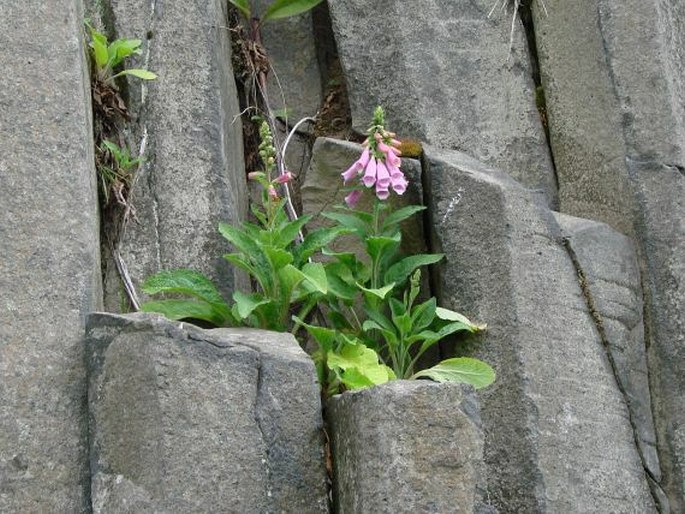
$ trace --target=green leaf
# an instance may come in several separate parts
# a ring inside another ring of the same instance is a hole
[[[306,215],[308,216],[303,216],[293,221],[287,223],[282,227],[278,233],[278,238],[283,247],[285,247],[293,241],[298,235],[303,226],[311,220],[312,216]]]
[[[397,345],[398,339],[396,333],[392,330],[384,328],[378,323],[372,320],[365,320],[361,329],[365,332],[369,332],[371,330],[378,330],[382,334],[388,345],[393,348]]]
[[[322,216],[337,222],[344,227],[349,229],[357,234],[361,238],[365,238],[370,230],[370,224],[354,214],[348,214],[336,212],[323,212]]]
[[[300,14],[309,10],[319,4],[323,0],[275,0],[266,11],[262,17],[264,21],[288,17]]]
[[[381,288],[372,289],[366,288],[360,284],[356,283],[357,287],[364,292],[375,296],[383,300],[392,289],[394,288],[395,284],[393,283],[390,284]]]
[[[292,262],[293,258],[291,253],[279,247],[271,246],[265,246],[264,251],[274,271],[278,271],[279,270]]]
[[[202,274],[196,271],[187,269],[178,269],[180,270],[163,271],[151,276],[147,278],[143,284],[142,289],[146,294],[171,293],[178,293],[190,295],[211,304],[228,306],[225,301],[211,281]]]
[[[412,205],[399,209],[386,217],[383,222],[382,227],[383,232],[388,229],[406,219],[410,217],[414,214],[421,211],[427,208],[424,206],[416,205]]]
[[[426,377],[438,382],[453,382],[470,384],[477,389],[483,388],[493,383],[495,379],[495,372],[489,365],[477,359],[462,357],[448,359],[441,362],[431,368],[417,372],[410,378],[414,379],[422,377]]]
[[[248,4],[248,0],[227,0],[236,7],[237,7],[247,20],[251,19],[251,14],[250,9]]]
[[[375,236],[367,237],[365,241],[368,255],[374,260],[378,260],[386,249],[391,248],[396,248],[399,244],[401,240],[401,236],[399,232],[392,237],[380,236]]]
[[[312,255],[319,250],[330,243],[341,235],[355,232],[352,229],[344,227],[334,227],[332,228],[321,228],[313,231],[306,236],[301,244],[296,247],[293,252],[295,265],[301,265]]]
[[[473,333],[476,333],[487,329],[487,324],[480,325],[472,323],[468,318],[461,314],[457,312],[447,309],[440,307],[436,307],[436,316],[440,319],[447,321],[454,321],[462,323],[468,326],[468,330]]]
[[[333,350],[339,334],[337,331],[323,327],[316,326],[307,324],[295,315],[291,318],[297,323],[303,326],[307,331],[318,343],[320,347],[325,354]]]
[[[211,323],[217,326],[224,326],[230,323],[233,319],[228,308],[221,308],[203,301],[175,299],[145,302],[141,307],[142,312],[153,312],[160,313],[172,320],[179,320],[189,318],[203,320]]]
[[[271,303],[272,300],[263,298],[261,294],[255,293],[248,295],[239,291],[235,291],[233,294],[233,298],[237,307],[237,311],[241,319],[247,319],[258,307]]]
[[[418,267],[435,263],[441,260],[444,256],[444,254],[419,254],[416,255],[405,257],[390,267],[385,274],[384,279],[385,282],[394,282],[398,284],[403,284],[406,280]]]
[[[145,80],[153,80],[157,78],[156,74],[147,70],[141,69],[127,69],[120,72],[113,76],[114,79],[120,76],[126,75],[130,75]]]
[[[338,354],[332,351],[328,352],[327,361],[329,368],[342,370],[341,379],[346,386],[351,389],[357,389],[385,383],[394,378],[392,373],[387,366],[379,362],[379,355],[373,350],[360,343],[346,343]]]
[[[106,44],[106,39],[104,43],[100,38],[93,37],[91,45],[93,49],[93,53],[95,61],[96,68],[100,70],[104,69],[107,65],[108,61],[108,54]]]
[[[123,61],[127,57],[133,54],[138,54],[142,53],[139,48],[142,42],[138,39],[117,39],[110,44],[108,48],[108,67],[113,68]]]
[[[415,331],[421,331],[431,325],[435,317],[436,305],[436,299],[433,297],[425,302],[413,308],[411,313],[413,329]]]
[[[315,290],[325,295],[328,291],[328,282],[325,268],[322,263],[311,262],[304,265],[302,271],[308,283],[315,288]]]

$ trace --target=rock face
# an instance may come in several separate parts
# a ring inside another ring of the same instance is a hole
[[[538,15],[535,21],[542,77],[547,99],[551,140],[557,166],[562,210],[575,215],[601,220],[636,238],[646,287],[648,339],[651,384],[663,477],[662,483],[670,499],[672,512],[685,510],[685,382],[685,258],[685,139],[685,51],[682,42],[685,7],[682,2],[647,0],[616,3],[605,0],[560,3],[548,17]]]
[[[635,443],[627,408],[578,282],[574,265],[562,243],[559,228],[540,195],[526,190],[512,180],[465,155],[426,148],[434,249],[448,254],[437,281],[442,285],[438,301],[488,325],[488,330],[477,353],[497,370],[499,380],[481,394],[489,498],[498,509],[507,512],[653,512],[655,508]]]
[[[602,223],[555,213],[555,217],[560,226],[577,269],[582,273],[584,292],[599,326],[601,338],[610,351],[611,365],[627,401],[631,414],[631,423],[635,426],[639,450],[644,464],[656,481],[661,478],[649,389],[647,358],[644,333],[643,300],[638,262],[634,245],[631,240]]]
[[[116,32],[121,36],[144,38],[144,55],[139,62],[158,75],[158,80],[147,82],[131,79],[128,84],[134,112],[139,113],[136,133],[139,147],[144,146],[145,164],[139,169],[132,197],[139,222],[128,224],[120,245],[120,252],[136,288],[149,275],[163,269],[194,268],[214,278],[224,293],[230,293],[236,286],[234,272],[220,256],[230,249],[217,230],[219,222],[238,222],[245,218],[247,198],[240,122],[233,122],[239,110],[231,60],[231,51],[225,11],[227,3],[217,0],[200,3],[176,2],[151,2],[139,0],[112,0],[111,5]]]
[[[269,74],[268,93],[271,105],[275,109],[287,108],[289,121],[293,125],[299,118],[315,115],[319,109],[322,98],[322,85],[313,30],[312,13],[309,11],[296,16],[265,22],[262,28],[263,43],[267,52],[272,69]],[[258,0],[251,3],[255,12],[260,16],[272,2],[265,0]]]
[[[493,3],[489,0],[422,1],[420,5],[400,0],[386,1],[380,9],[372,0],[351,0],[343,2],[328,2],[335,36],[347,83],[354,128],[365,131],[375,105],[381,105],[386,109],[389,126],[403,137],[415,137],[438,146],[467,152],[484,162],[505,170],[529,187],[543,190],[550,205],[555,203],[556,188],[553,170],[535,101],[534,89],[523,31],[517,24],[512,52],[509,57],[510,17],[506,16],[487,17]]]
[[[245,329],[221,329],[206,331],[151,315],[118,315],[96,314],[89,316],[87,336],[90,372],[89,399],[93,512],[99,513],[116,512],[203,512],[226,509],[237,512],[328,512],[319,391],[313,364],[290,335]]]
[[[427,381],[395,381],[371,389],[345,393],[334,397],[328,402],[328,417],[332,432],[332,443],[335,466],[336,508],[339,513],[382,512],[483,512],[480,505],[483,442],[477,405],[473,389],[455,384],[438,384]]]
[[[0,471],[0,512],[81,512],[87,509],[87,458],[85,397],[86,389],[82,335],[84,314],[102,306],[99,266],[99,230],[93,149],[89,84],[82,31],[83,7],[80,2],[58,0],[54,2],[5,2],[0,5],[0,15],[5,26],[0,33],[0,59],[6,72],[0,74],[0,277]]]

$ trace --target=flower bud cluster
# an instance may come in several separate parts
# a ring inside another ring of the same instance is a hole
[[[364,148],[360,157],[352,166],[342,173],[344,184],[351,183],[356,177],[361,177],[361,183],[368,188],[374,187],[376,196],[381,200],[388,199],[391,188],[397,195],[402,195],[406,190],[408,183],[404,174],[400,169],[401,161],[400,157],[401,153],[399,149],[400,143],[395,137],[394,133],[386,131],[383,126],[384,118],[382,110],[379,106],[374,114],[374,125],[368,130],[369,135],[363,144]],[[348,206],[353,207],[361,196],[361,190],[354,190],[345,199]]]
[[[292,172],[286,171],[279,175],[274,179],[271,178],[276,165],[276,150],[273,141],[273,137],[267,122],[263,121],[260,126],[259,132],[261,141],[258,148],[259,155],[264,165],[264,172],[251,172],[247,174],[248,179],[258,181],[265,189],[270,200],[275,201],[279,200],[277,187],[289,183],[293,178]]]

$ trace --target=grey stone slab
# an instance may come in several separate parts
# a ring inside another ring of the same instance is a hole
[[[559,184],[559,206],[561,211],[572,215],[604,221],[623,233],[632,233],[631,206],[631,189],[624,160],[625,148],[622,131],[622,116],[611,82],[611,70],[607,68],[603,37],[599,29],[599,0],[578,2],[555,2],[549,5],[548,14],[544,13],[539,2],[533,2],[535,32],[541,77],[545,95],[550,139]]]
[[[236,223],[245,218],[247,205],[241,123],[235,116],[240,112],[231,62],[231,51],[225,11],[227,4],[218,0],[198,3],[131,0],[112,0],[111,5],[115,30],[119,36],[143,38],[143,55],[130,65],[144,65],[159,76],[155,81],[128,80],[130,110],[137,116],[133,130],[139,149],[144,146],[145,164],[140,167],[131,198],[137,212],[138,222],[128,224],[120,246],[120,253],[130,272],[133,283],[136,289],[147,276],[163,269],[194,268],[215,279],[225,295],[246,284],[221,257],[230,248],[216,230],[220,222]]]
[[[562,243],[559,228],[540,194],[527,190],[504,175],[463,154],[425,147],[434,249],[448,254],[436,281],[440,285],[439,302],[489,326],[475,353],[495,367],[498,381],[480,394],[484,432],[489,498],[498,509],[509,512],[652,512],[656,511],[634,440],[626,404],[620,392],[580,288],[572,261]]]
[[[558,174],[562,210],[579,216],[599,219],[636,238],[645,285],[650,375],[660,458],[663,474],[662,486],[667,490],[673,512],[685,510],[685,414],[685,353],[685,320],[684,261],[685,235],[683,199],[685,159],[685,52],[683,42],[685,6],[679,1],[634,0],[618,3],[607,0],[596,0],[592,2],[560,2],[551,6],[549,17],[536,16],[536,31],[543,82],[547,96],[551,138]]]
[[[317,138],[312,150],[312,157],[301,190],[301,197],[304,214],[318,215],[322,212],[333,211],[335,206],[343,205],[345,194],[341,173],[348,169],[359,157],[362,151],[362,146],[356,143],[328,138]],[[390,201],[393,208],[400,208],[407,205],[423,205],[423,190],[421,182],[421,166],[417,160],[402,158],[401,169],[405,172],[409,185],[406,192],[401,196],[391,192]],[[420,214],[410,218],[402,225],[403,233],[402,250],[409,253],[426,253],[426,242],[423,229],[423,220]],[[355,238],[343,237],[331,246],[338,251],[354,251],[359,255],[363,255],[363,247]],[[371,212],[374,197],[373,189],[365,190],[356,208],[363,211]],[[313,229],[327,222],[322,218],[315,218],[308,227]]]
[[[635,428],[641,455],[652,476],[659,481],[661,477],[650,395],[643,315],[644,307],[640,273],[635,246],[631,240],[602,223],[555,213],[555,217],[562,230],[562,235],[566,237],[586,281],[591,300],[601,323],[607,343],[616,367],[615,371],[630,410],[632,422]]]
[[[266,22],[262,25],[262,39],[271,67],[268,78],[268,94],[271,107],[276,110],[288,108],[288,121],[292,124],[302,117],[315,115],[321,106],[323,91],[312,22],[312,12],[308,11],[299,15]],[[257,0],[251,3],[254,13],[261,16],[271,1]]]
[[[0,61],[4,70],[0,77],[0,274],[0,512],[85,512],[87,508],[87,457],[85,396],[86,388],[82,332],[85,313],[102,306],[99,258],[99,228],[93,150],[90,98],[82,25],[84,11],[81,2],[60,0],[50,3],[34,1],[0,3],[0,17],[5,25],[0,34]]]
[[[509,56],[511,18],[507,15],[487,17],[493,3],[489,0],[431,0],[422,2],[420,7],[405,1],[387,1],[380,10],[372,0],[329,1],[334,34],[347,83],[354,129],[365,131],[370,121],[373,110],[379,104],[385,108],[390,125],[403,137],[414,137],[440,147],[464,151],[489,164],[505,170],[526,185],[544,191],[550,204],[554,204],[556,197],[555,177],[535,100],[530,63],[522,27],[517,23],[512,52]]]
[[[305,355],[291,335],[256,330],[224,329],[206,331],[154,315],[126,315],[94,314],[89,317],[87,334],[90,372],[89,399],[93,512],[202,512],[227,510],[231,512],[328,512],[319,390],[312,361]]]
[[[331,429],[334,465],[335,501],[337,512],[346,513],[377,512],[423,512],[430,513],[453,512],[482,512],[483,444],[477,401],[472,388],[456,384],[439,384],[428,381],[394,381],[371,389],[343,393],[332,398],[328,402],[328,421]]]

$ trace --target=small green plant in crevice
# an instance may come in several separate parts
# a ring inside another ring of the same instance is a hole
[[[91,86],[94,112],[96,119],[96,132],[103,132],[96,135],[96,139],[113,136],[117,129],[117,117],[127,121],[129,117],[128,110],[116,84],[116,79],[127,75],[146,80],[156,79],[156,75],[150,71],[140,68],[122,68],[125,60],[132,56],[141,54],[141,40],[137,39],[118,38],[110,43],[105,35],[97,30],[86,20],[85,24],[89,35],[88,43],[91,75]]]
[[[324,0],[274,0],[265,10],[263,14],[259,16],[251,9],[249,0],[227,0],[239,10],[246,20],[256,20],[257,24],[260,24],[270,20],[280,19],[301,14],[312,9]]]
[[[97,149],[96,154],[96,166],[100,182],[100,189],[104,206],[108,205],[113,196],[117,203],[123,206],[129,206],[128,195],[130,191],[135,171],[144,159],[140,157],[133,159],[128,148],[119,146],[111,141],[103,140]]]
[[[153,80],[157,76],[152,72],[139,68],[124,69],[115,73],[116,69],[129,57],[133,55],[138,55],[142,53],[141,47],[142,41],[137,39],[118,38],[110,43],[105,35],[94,28],[90,23],[86,22],[90,37],[89,47],[95,80],[112,85],[114,80],[119,76],[130,75],[145,80]]]
[[[290,330],[292,314],[296,313],[305,318],[328,289],[328,283],[323,264],[309,261],[311,256],[340,235],[350,232],[345,228],[325,229],[311,232],[300,243],[296,242],[302,228],[312,217],[306,216],[292,221],[288,220],[284,208],[284,201],[277,190],[291,178],[289,174],[275,176],[275,151],[271,134],[267,123],[262,120],[260,128],[261,143],[259,153],[263,163],[263,170],[250,173],[250,178],[262,184],[262,206],[252,205],[252,211],[259,224],[245,222],[239,228],[225,223],[220,224],[219,231],[237,250],[224,256],[232,264],[248,272],[256,287],[253,293],[234,292],[232,306],[225,301],[211,281],[198,272],[190,270],[165,271],[148,278],[143,285],[143,291],[148,294],[163,293],[181,295],[187,298],[171,298],[145,303],[143,311],[161,312],[171,319],[195,318],[221,326],[243,325],[281,331]]]
[[[416,369],[420,358],[443,338],[456,333],[474,334],[486,329],[458,313],[438,306],[434,297],[419,303],[421,267],[439,262],[444,256],[440,254],[402,255],[399,250],[401,239],[400,222],[424,210],[423,206],[408,206],[393,212],[386,201],[392,193],[403,194],[409,183],[400,169],[399,146],[394,134],[386,131],[383,111],[378,107],[361,156],[342,176],[345,183],[350,186],[343,208],[323,214],[335,224],[310,232],[300,242],[297,236],[311,218],[306,216],[293,221],[288,220],[277,188],[289,180],[288,175],[275,176],[275,151],[267,122],[261,122],[259,152],[264,168],[248,176],[262,185],[262,205],[251,207],[259,224],[243,223],[240,228],[221,223],[219,231],[237,250],[224,256],[234,265],[247,271],[255,284],[255,293],[235,291],[232,306],[222,298],[214,284],[198,272],[190,270],[165,271],[151,276],[142,289],[149,294],[165,293],[177,296],[143,304],[143,311],[160,312],[173,319],[200,319],[216,325],[243,325],[297,333],[303,328],[319,346],[313,354],[319,379],[328,394],[381,384],[397,378],[413,379],[426,378],[441,382],[464,382],[478,388],[488,386],[494,379],[494,372],[487,364],[472,358],[449,358],[426,370]],[[331,251],[327,246],[342,235],[354,236],[362,243],[365,255]],[[365,189],[374,189],[375,203],[371,213],[354,209]]]

